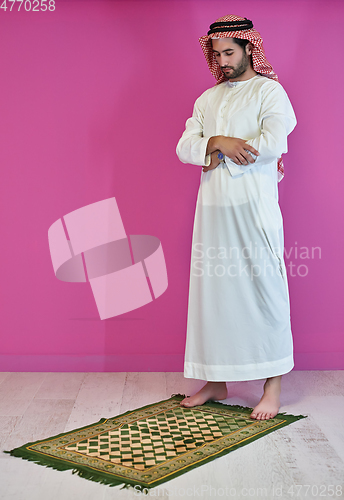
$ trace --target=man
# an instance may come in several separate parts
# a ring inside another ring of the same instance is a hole
[[[207,35],[199,39],[210,70],[218,83],[206,91],[196,100],[192,117],[187,120],[185,130],[177,146],[177,155],[182,162],[203,166],[196,207],[193,234],[184,376],[208,381],[196,395],[183,399],[181,405],[187,407],[204,404],[208,400],[222,400],[227,398],[226,382],[266,379],[263,396],[251,414],[251,419],[272,419],[278,412],[280,405],[281,377],[294,367],[289,297],[286,268],[283,257],[284,241],[282,217],[278,203],[278,182],[283,178],[284,169],[280,154],[287,152],[287,137],[296,125],[296,118],[287,95],[265,56],[261,37],[248,19],[230,15],[221,18],[211,25]]]

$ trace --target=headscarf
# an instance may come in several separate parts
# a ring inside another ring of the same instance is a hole
[[[253,69],[258,73],[279,82],[278,78],[271,65],[266,58],[263,46],[263,40],[259,32],[253,28],[253,23],[249,19],[233,15],[228,15],[218,19],[211,25],[207,35],[201,37],[199,41],[209,67],[210,71],[217,81],[217,85],[227,80],[215,58],[212,48],[211,39],[231,37],[248,40],[253,44],[252,57]],[[277,161],[278,177],[278,182],[280,182],[284,176],[284,167],[282,157]]]

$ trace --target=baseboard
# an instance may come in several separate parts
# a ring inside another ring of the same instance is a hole
[[[0,372],[183,372],[184,364],[184,353],[179,354],[151,354],[119,355],[20,355],[13,354],[0,355]],[[326,352],[308,353],[304,352],[302,353],[294,353],[294,357],[295,365],[293,370],[344,370],[344,352]]]
[[[184,356],[182,354],[170,355],[163,354],[107,355],[81,355],[0,355],[0,372],[89,372],[170,372],[168,371],[178,372],[183,371]]]

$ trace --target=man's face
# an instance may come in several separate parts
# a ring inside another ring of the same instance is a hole
[[[215,57],[226,79],[235,80],[243,76],[247,70],[251,68],[251,64],[249,55],[250,51],[250,47],[246,47],[245,50],[230,38],[224,38],[220,39],[212,39],[212,46]]]

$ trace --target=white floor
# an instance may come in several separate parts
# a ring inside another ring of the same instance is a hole
[[[169,397],[175,393],[190,395],[196,392],[205,382],[183,378],[183,373],[19,373],[0,373],[0,498],[7,500],[98,500],[146,498],[135,491],[106,486],[81,478],[69,471],[59,472],[1,452],[24,444],[93,423],[104,417],[110,417]],[[344,371],[292,371],[282,377],[281,412],[308,415],[308,418],[296,422],[151,490],[147,498],[218,498],[301,499],[344,498]],[[224,403],[255,407],[262,394],[264,380],[227,383],[230,396]]]

